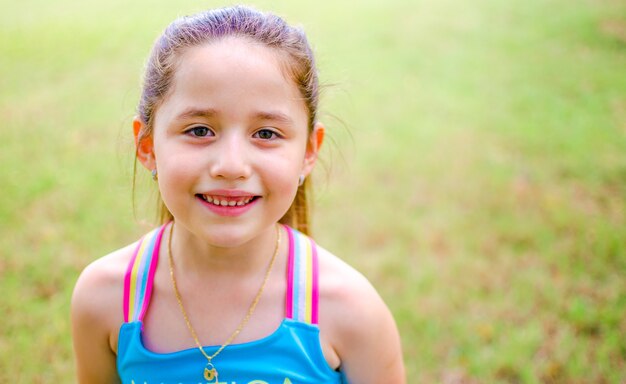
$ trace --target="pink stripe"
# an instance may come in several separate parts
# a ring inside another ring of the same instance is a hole
[[[287,287],[285,303],[285,317],[291,319],[293,318],[293,291],[294,269],[294,236],[292,231],[289,227],[285,225],[284,227],[287,233],[289,242],[288,255],[287,282]]]
[[[159,253],[161,241],[167,224],[162,226],[157,236],[155,246],[154,244],[153,252],[148,273],[148,278],[147,283],[145,287],[144,297],[141,309],[138,320],[142,321],[145,314],[150,301],[153,284],[154,277],[156,269],[158,262]]]
[[[142,243],[143,239],[144,238],[140,239],[131,259],[128,265],[127,270],[125,274],[124,281],[123,307],[124,321],[129,323],[129,308],[130,286],[130,282],[132,271],[137,255]]]
[[[318,318],[319,296],[319,286],[318,282],[319,272],[318,260],[317,249],[315,242],[311,238],[312,255],[312,294],[311,303],[312,307],[311,312],[311,324],[318,324]]]

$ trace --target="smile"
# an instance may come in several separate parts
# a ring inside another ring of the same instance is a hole
[[[257,196],[242,196],[238,197],[230,196],[215,196],[199,194],[195,196],[197,196],[206,202],[215,205],[215,206],[230,207],[238,206],[239,207],[247,205],[258,198]]]

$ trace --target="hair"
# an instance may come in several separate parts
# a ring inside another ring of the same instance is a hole
[[[289,25],[281,18],[273,14],[261,12],[245,6],[236,6],[205,11],[191,16],[182,17],[173,21],[156,40],[146,65],[141,96],[137,110],[138,117],[146,126],[139,134],[138,141],[153,134],[153,125],[156,111],[167,97],[182,53],[188,48],[215,42],[228,37],[244,38],[271,48],[276,52],[286,74],[297,86],[308,114],[308,132],[311,133],[316,122],[319,94],[318,76],[313,53],[303,30]],[[298,188],[294,201],[280,222],[291,226],[306,234],[310,233],[308,197],[311,186],[310,177]],[[159,207],[158,216],[162,223],[173,220],[173,216],[159,196],[158,203]]]

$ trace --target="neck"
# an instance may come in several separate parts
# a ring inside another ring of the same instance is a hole
[[[171,242],[171,252],[177,269],[182,273],[190,277],[196,276],[204,278],[217,275],[224,276],[235,275],[239,277],[247,275],[257,275],[259,271],[266,267],[275,250],[277,238],[277,230],[275,225],[270,226],[254,238],[243,241],[233,246],[226,244],[217,244],[193,234],[181,225],[174,224]],[[170,230],[168,229],[168,238],[168,242]]]

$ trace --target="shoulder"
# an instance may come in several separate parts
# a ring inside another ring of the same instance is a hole
[[[123,322],[123,297],[124,277],[127,266],[133,255],[136,244],[132,244],[116,251],[95,261],[86,267],[79,276],[73,292],[71,307],[72,336],[74,348],[77,374],[77,382],[82,383],[106,383],[119,382],[116,370],[117,337],[119,328]]]
[[[75,286],[73,297],[74,302],[82,303],[85,298],[87,302],[98,302],[98,298],[105,298],[114,290],[123,289],[123,278],[129,263],[136,247],[136,243],[122,248],[96,260],[87,266],[81,273]]]
[[[124,277],[126,269],[132,257],[136,244],[131,244],[96,260],[87,266],[80,275],[75,285],[72,297],[72,318],[74,322],[89,324],[95,327],[101,326],[104,328],[123,321],[122,306]]]
[[[364,275],[325,249],[318,246],[320,277],[320,305],[323,306],[320,311],[320,316],[324,315],[324,318],[330,320],[339,327],[343,334],[349,334],[358,330],[358,324],[367,323],[376,323],[388,309],[377,291]]]
[[[373,286],[365,276],[325,249],[318,246],[320,277],[320,334],[332,348],[340,359],[342,368],[350,382],[375,383],[386,381],[404,383],[404,368],[399,335],[395,321],[386,304]],[[372,365],[370,361],[378,361],[377,365]]]

